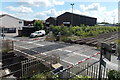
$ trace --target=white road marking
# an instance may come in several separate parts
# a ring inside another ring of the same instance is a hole
[[[18,46],[19,47],[30,50],[34,52],[39,53],[38,51],[32,50],[28,48],[22,46]],[[18,45],[14,45],[16,46]]]
[[[60,60],[67,63],[68,63],[72,65],[74,65],[74,63],[61,59]]]
[[[94,57],[89,56],[82,54],[78,54],[80,53],[72,52],[77,55],[78,55],[89,58],[92,57],[90,58],[98,61],[100,59],[98,59]]]
[[[38,42],[42,40],[35,40],[30,42],[28,43],[31,43]]]
[[[62,51],[62,49],[58,49],[56,50]]]
[[[63,50],[66,52],[70,52],[71,53],[73,51],[67,50]]]
[[[17,49],[14,49],[17,51],[23,53],[23,54],[31,57],[36,58],[35,56],[30,55],[27,53],[21,51]]]
[[[33,43],[35,45],[41,46],[45,46],[45,45]]]
[[[66,50],[60,49],[56,49],[58,50],[67,52],[72,53],[73,51],[73,54],[79,55],[83,57],[85,57],[90,58],[91,56],[86,55],[74,52],[75,51]],[[91,58],[98,61],[100,59],[98,59],[94,57]],[[73,56],[75,55],[71,55]],[[68,56],[67,58],[69,58]]]
[[[26,43],[32,44],[40,46],[44,46],[46,45],[39,44],[32,42],[23,41]]]
[[[61,59],[60,60],[70,64],[72,65],[75,64],[68,61]],[[44,53],[40,53],[46,55],[48,54],[45,54],[53,51],[57,51],[58,49],[50,51]],[[25,49],[30,49],[22,46],[21,46],[17,46]],[[23,53],[26,55],[33,57],[33,56],[30,55],[26,53],[22,52]],[[30,50],[38,53],[40,52],[33,50],[32,50]],[[34,58],[36,58],[35,55]],[[59,48],[59,50],[60,50],[60,49]]]

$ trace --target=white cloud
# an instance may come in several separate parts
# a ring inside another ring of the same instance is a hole
[[[36,13],[35,16],[35,18],[39,19],[43,19],[44,20],[48,18],[49,17],[56,17],[66,12],[71,12],[72,10],[73,9],[65,10],[58,11],[54,9],[51,9],[46,11]],[[83,14],[79,11],[81,10],[76,10],[75,8],[74,13],[79,14]]]
[[[93,3],[87,6],[83,5],[79,5],[81,6],[79,7],[85,11],[101,11],[106,10],[106,7],[101,6],[100,3]]]
[[[111,11],[106,11],[104,16],[106,17],[106,20],[112,23],[118,23],[118,9],[115,9]]]
[[[56,17],[61,14],[65,12],[65,10],[61,11],[56,11],[55,9],[51,9],[46,11],[36,13],[35,16],[35,18],[42,19],[44,20],[48,18],[49,17]]]
[[[22,6],[18,7],[9,6],[7,7],[6,8],[12,11],[23,13],[30,13],[34,11],[31,9],[32,8]]]
[[[109,11],[106,9],[107,8],[103,6],[99,3],[93,3],[87,6],[83,5],[80,5],[80,7],[83,11],[82,14],[85,15],[95,17],[97,18],[97,22],[101,22],[105,21],[111,23],[115,23],[113,22],[117,23],[118,21],[118,9],[116,9]]]
[[[57,0],[57,1],[64,1],[64,2],[118,2],[119,0]],[[2,2],[20,2],[21,0],[1,0]],[[23,1],[23,0],[22,0]]]
[[[5,14],[9,14],[7,12],[1,11],[0,10],[0,15]]]
[[[35,6],[39,7],[43,6],[41,7],[48,7],[58,5],[63,5],[64,3],[64,1],[60,1],[52,0],[30,0],[24,1],[26,0],[21,0],[21,3],[19,4],[24,5]]]

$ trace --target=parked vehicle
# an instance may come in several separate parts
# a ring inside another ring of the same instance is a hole
[[[35,37],[44,36],[45,34],[45,30],[40,30],[38,31],[33,32],[35,33],[31,33],[30,37]]]

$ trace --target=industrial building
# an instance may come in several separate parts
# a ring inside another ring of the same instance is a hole
[[[51,18],[51,17],[46,20],[46,24],[50,23],[49,24],[49,25],[53,25],[54,22],[54,25],[59,25],[57,26],[64,24],[66,26],[70,26],[71,25],[75,26],[79,26],[83,24],[86,25],[90,26],[94,26],[97,22],[97,18],[87,16],[83,15],[76,14],[74,13],[66,12],[60,15],[56,18],[52,19],[54,18]]]
[[[57,21],[55,17],[48,17],[50,18],[46,19],[46,26],[49,26],[50,24],[55,26],[57,22],[55,21]]]

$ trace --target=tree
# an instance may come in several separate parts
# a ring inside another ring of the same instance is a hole
[[[107,22],[101,22],[101,24],[110,24]]]
[[[115,23],[119,26],[120,26],[120,23]]]
[[[35,29],[36,30],[40,30],[44,28],[43,21],[39,20],[36,20],[33,25],[34,25]]]

